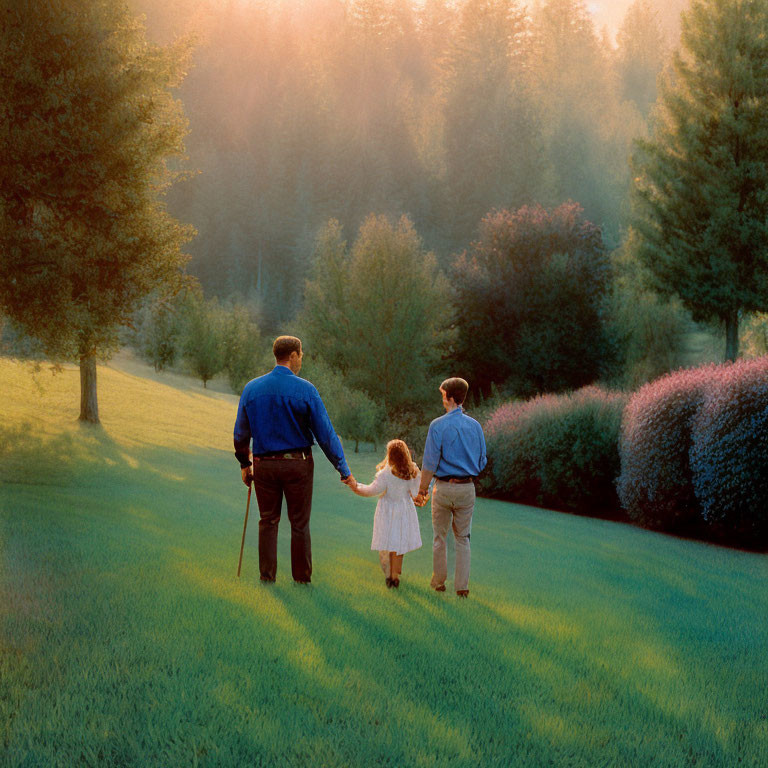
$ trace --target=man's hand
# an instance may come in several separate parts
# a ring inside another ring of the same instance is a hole
[[[357,487],[357,483],[352,473],[345,478],[340,478],[341,482],[348,486],[353,490]]]
[[[251,487],[250,486],[253,481],[253,477],[252,466],[242,467],[241,471],[243,483],[247,486]]]
[[[421,507],[425,506],[428,500],[429,500],[429,496],[428,492],[419,491],[415,497],[412,497],[416,506]]]

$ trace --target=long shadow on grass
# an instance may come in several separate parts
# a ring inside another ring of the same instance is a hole
[[[452,602],[424,588],[410,586],[398,594],[371,594],[369,586],[359,587],[361,563],[337,563],[335,583],[331,589],[302,592],[265,587],[251,589],[209,573],[185,569],[195,585],[242,607],[241,620],[265,622],[265,635],[288,636],[288,664],[293,674],[289,688],[320,691],[338,707],[344,701],[346,719],[359,718],[361,705],[371,720],[384,721],[393,715],[389,703],[395,690],[397,726],[433,750],[441,746],[462,761],[475,754],[503,765],[522,750],[531,760],[578,754],[585,756],[603,752],[651,765],[654,754],[687,749],[692,738],[706,758],[724,766],[733,755],[722,749],[715,732],[720,725],[715,714],[706,721],[707,694],[679,677],[684,665],[677,663],[673,649],[647,634],[627,642],[620,616],[608,620],[603,644],[590,645],[588,632],[566,615],[505,600],[497,604],[486,601]],[[620,637],[625,644],[611,643],[611,637]]]

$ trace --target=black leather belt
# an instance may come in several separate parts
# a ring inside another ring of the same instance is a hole
[[[272,452],[265,454],[258,455],[256,458],[260,460],[283,459],[295,459],[304,460],[311,457],[311,448],[304,448],[302,449],[292,449],[288,451],[276,452]]]
[[[474,479],[470,476],[447,476],[443,477],[438,477],[435,479],[445,482],[453,483],[458,484],[464,484],[471,483]]]

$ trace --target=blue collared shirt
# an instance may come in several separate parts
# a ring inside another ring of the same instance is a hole
[[[422,465],[424,470],[433,472],[436,477],[459,476],[477,476],[487,464],[485,440],[481,425],[465,413],[460,406],[431,422],[426,441]]]
[[[249,451],[252,439],[252,452],[254,456],[268,453],[306,448],[317,442],[332,465],[346,478],[350,473],[340,441],[334,430],[324,405],[315,387],[309,382],[295,375],[287,366],[277,365],[271,372],[247,383],[240,398],[234,432],[235,455],[243,468],[250,466]]]

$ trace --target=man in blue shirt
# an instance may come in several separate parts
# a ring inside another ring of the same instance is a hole
[[[355,481],[346,462],[340,441],[334,430],[324,405],[316,389],[310,382],[298,377],[303,357],[301,341],[293,336],[280,336],[272,344],[276,365],[270,373],[252,380],[245,386],[240,399],[234,431],[235,455],[240,462],[243,482],[248,486],[253,481],[260,514],[259,529],[259,555],[260,577],[262,581],[275,582],[277,566],[277,535],[283,496],[286,500],[287,512],[291,527],[291,566],[294,580],[300,583],[310,583],[312,570],[310,531],[309,527],[313,481],[313,459],[311,449],[315,439],[332,465],[339,471],[342,482],[354,487]]]
[[[447,555],[446,538],[450,525],[454,533],[456,556],[454,586],[458,596],[467,598],[470,568],[470,533],[475,500],[474,479],[487,464],[486,447],[481,424],[463,412],[462,406],[468,391],[468,383],[462,378],[450,378],[443,382],[440,389],[446,414],[432,421],[429,428],[423,457],[420,487],[416,500],[417,505],[423,506],[426,501],[429,485],[434,476],[435,482],[432,497],[433,549],[433,570],[431,585],[437,591],[444,592],[447,575]]]

